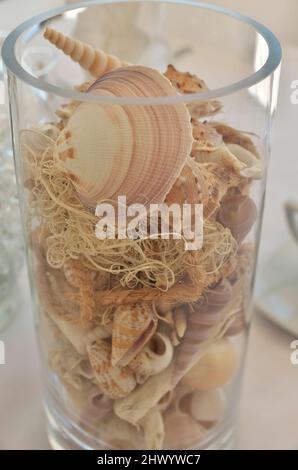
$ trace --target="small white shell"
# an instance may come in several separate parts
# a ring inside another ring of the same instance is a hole
[[[235,170],[240,176],[247,178],[260,179],[262,176],[262,165],[260,160],[252,153],[246,149],[236,144],[222,144],[221,146],[212,151],[194,151],[195,160],[201,163],[207,163],[211,162],[220,163]]]
[[[190,400],[190,412],[193,418],[202,424],[208,427],[214,423],[219,421],[223,417],[226,406],[226,399],[222,389],[213,389],[215,390],[203,391],[196,391],[191,395]]]
[[[165,335],[158,332],[153,336],[149,342],[137,356],[129,364],[129,368],[135,372],[136,379],[138,383],[142,384],[152,375],[157,374],[166,368],[171,362],[173,355],[173,347],[169,338]]]

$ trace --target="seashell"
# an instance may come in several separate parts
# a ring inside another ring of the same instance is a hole
[[[184,335],[186,331],[187,325],[186,313],[184,308],[183,307],[179,307],[175,309],[174,318],[175,326],[178,338],[182,338]]]
[[[140,425],[144,433],[145,440],[147,449],[152,450],[160,450],[163,448],[163,444],[165,436],[164,424],[162,415],[160,411],[157,407],[150,409],[144,417],[140,422]]]
[[[195,151],[194,156],[197,162],[202,163],[208,163],[213,162],[221,164],[231,169],[241,176],[247,178],[260,179],[262,176],[262,165],[260,160],[253,154],[251,152],[236,144],[222,144],[221,146],[212,151]]]
[[[121,368],[118,366],[111,366],[111,345],[106,341],[102,340],[98,340],[87,345],[87,350],[88,356],[96,379],[102,392],[112,399],[116,399],[124,397],[129,394],[136,387],[136,382],[131,371],[126,368]]]
[[[248,133],[237,130],[225,124],[218,122],[210,122],[210,124],[218,133],[222,135],[223,139],[226,144],[236,144],[244,148],[253,154],[258,158],[260,158],[257,149],[255,145],[249,136]]]
[[[44,35],[45,39],[46,39],[67,55],[71,57],[75,62],[78,62],[81,67],[91,73],[95,78],[99,78],[107,72],[114,69],[128,64],[121,61],[114,55],[109,55],[99,49],[94,48],[91,46],[72,39],[50,28],[46,28]]]
[[[221,317],[223,310],[230,301],[232,296],[232,290],[231,285],[227,279],[224,279],[212,289],[208,289],[205,293],[204,303],[199,304],[195,304],[193,313],[186,309],[187,317],[187,328],[180,345],[177,349],[175,361],[175,378],[177,382],[191,367],[197,360],[197,356],[200,352],[201,348],[201,344],[209,338],[212,332],[213,327],[217,325]]]
[[[69,320],[62,317],[51,311],[50,317],[73,346],[80,355],[85,355],[87,351],[86,347],[89,342],[94,341],[98,339],[104,339],[109,337],[110,335],[109,331],[103,326],[92,327],[88,326],[83,326],[78,323],[73,323]]]
[[[190,152],[193,140],[189,113],[184,104],[158,106],[144,105],[127,106],[113,105],[102,105],[95,103],[81,103],[71,117],[58,138],[55,150],[57,162],[66,175],[71,178],[82,200],[88,205],[93,207],[102,199],[116,200],[119,195],[126,196],[127,204],[138,203],[150,204],[163,202],[182,169]],[[141,97],[176,96],[176,92],[168,80],[157,71],[144,67],[125,67],[108,73],[94,83],[89,92],[98,96]]]
[[[78,390],[68,385],[64,387],[65,396],[64,399],[66,405],[69,410],[77,419],[79,418],[82,423],[86,425],[93,423],[97,423],[106,416],[110,414],[113,408],[113,403],[111,399],[102,394],[98,387],[88,382],[82,390]]]
[[[156,406],[159,402],[168,392],[172,390],[172,374],[173,370],[171,364],[169,367],[158,374],[152,376],[143,384],[134,389],[129,395],[114,402],[114,413],[120,418],[134,425],[136,425],[147,413],[151,409]]]
[[[224,199],[218,213],[218,219],[223,225],[231,230],[233,236],[237,241],[240,244],[250,231],[257,218],[257,208],[253,200],[247,196],[238,195],[234,195]]]
[[[174,87],[181,93],[185,94],[194,93],[198,93],[208,91],[209,89],[203,80],[199,78],[195,75],[193,75],[188,72],[180,72],[176,70],[174,66],[170,64],[167,68],[165,75],[171,82]],[[212,115],[216,113],[220,110],[222,106],[220,102],[216,100],[203,100],[190,103],[187,106],[192,117],[197,118]]]
[[[192,149],[192,156],[195,156],[195,151],[205,151],[209,152],[218,149],[223,143],[223,139],[221,135],[217,131],[217,130],[208,123],[203,123],[199,121],[192,121],[193,129],[193,133],[194,141]]]
[[[101,442],[106,443],[105,448],[110,448],[117,450],[133,450],[144,449],[144,440],[142,435],[137,427],[131,425],[127,422],[119,418],[113,413],[103,419],[100,423],[97,436],[101,441]]]
[[[118,307],[114,314],[112,340],[112,365],[119,365],[124,366],[130,363],[135,356],[139,353],[155,332],[157,325],[157,319],[151,307],[148,303],[142,303],[137,303]]]
[[[235,144],[227,144],[228,149],[238,160],[240,162],[246,166],[240,171],[241,176],[248,178],[258,179],[262,179],[262,165],[261,160],[256,157],[253,153],[239,145]]]
[[[129,364],[129,368],[134,371],[137,382],[140,384],[144,383],[151,375],[157,374],[168,367],[173,357],[173,347],[169,338],[165,335],[157,332],[143,349]]]
[[[186,374],[183,378],[183,384],[187,385],[197,390],[205,391],[220,387],[226,384],[231,378],[235,372],[237,364],[236,352],[232,343],[227,339],[223,339],[211,345],[206,352],[190,370]]]
[[[215,389],[207,391],[196,391],[191,394],[189,407],[191,416],[202,425],[207,428],[209,428],[217,422],[222,419],[225,411],[226,405],[226,399],[222,389]]]
[[[247,322],[245,317],[245,313],[242,306],[241,308],[240,306],[234,314],[234,320],[230,325],[225,334],[226,337],[235,336],[239,334],[244,331],[247,326]]]
[[[174,393],[174,391],[173,390],[169,390],[158,402],[157,406],[160,411],[165,411],[170,405],[173,399]]]
[[[170,450],[175,449],[182,449],[193,448],[198,445],[198,444],[206,434],[206,430],[191,416],[178,410],[174,407],[170,407],[164,414],[164,426],[165,430],[164,449]]]

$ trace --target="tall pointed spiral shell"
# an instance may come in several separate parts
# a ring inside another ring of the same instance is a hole
[[[59,49],[69,56],[83,68],[91,73],[95,78],[99,78],[104,74],[109,71],[127,64],[122,62],[116,56],[107,54],[103,51],[81,42],[74,40],[51,28],[46,28],[44,35],[45,38]]]
[[[89,359],[94,372],[95,377],[99,385],[101,391],[106,395],[112,399],[118,399],[126,396],[136,387],[136,382],[131,371],[126,368],[121,368],[117,366],[112,366],[111,361],[111,346],[107,341],[97,340],[87,346],[87,350]]]
[[[89,103],[85,102],[80,104],[69,120],[67,125],[59,136],[56,146],[56,157],[61,168],[73,181],[79,194],[88,206],[94,206],[103,199],[117,200],[118,195],[126,196],[128,204],[141,203],[146,205],[162,202],[180,173],[191,150],[193,139],[189,113],[184,104],[156,105],[125,105]],[[165,96],[174,98],[177,94],[168,79],[155,70],[139,66],[121,68],[108,73],[94,83],[88,92],[97,96],[106,96],[144,98]]]

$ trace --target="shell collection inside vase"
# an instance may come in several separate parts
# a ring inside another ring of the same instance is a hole
[[[56,121],[21,131],[20,141],[23,164],[23,182],[27,189],[28,223],[32,227],[29,238],[40,310],[40,335],[49,368],[61,387],[66,412],[92,439],[117,449],[173,449],[199,447],[223,424],[227,410],[227,390],[239,371],[241,357],[237,345],[247,326],[247,309],[254,253],[252,232],[258,216],[251,189],[254,181],[262,176],[261,159],[251,135],[228,126],[219,100],[199,101],[189,104],[141,105],[100,104],[96,101],[68,102],[56,111]],[[204,81],[186,71],[179,71],[171,64],[164,73],[148,67],[129,64],[71,39],[48,28],[44,36],[94,76],[89,82],[80,85],[80,91],[95,96],[141,98],[169,97],[208,90]],[[102,201],[115,201],[118,196],[126,196],[128,204],[203,204],[203,247],[196,250],[186,250],[183,240],[172,236],[168,238],[100,239],[95,234],[97,219],[94,208]]]

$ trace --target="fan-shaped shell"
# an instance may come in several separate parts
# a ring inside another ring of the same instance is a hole
[[[157,319],[151,307],[148,303],[137,303],[118,307],[114,314],[112,340],[112,364],[124,366],[130,363],[133,358],[139,353],[155,332],[157,324]]]
[[[103,105],[85,102],[79,105],[57,140],[56,155],[58,162],[67,175],[72,179],[81,198],[90,206],[94,206],[102,199],[117,200],[117,195],[126,196],[127,204],[140,203],[146,204],[163,202],[166,196],[179,174],[190,152],[193,140],[189,112],[184,104],[158,105]],[[176,92],[169,81],[158,72],[152,69],[140,66],[119,68],[106,74],[91,86],[89,93],[99,96],[133,97],[137,98],[165,96],[176,97]]]
[[[158,373],[165,369],[171,362],[173,355],[173,347],[169,338],[165,335],[157,332],[151,339],[141,352],[129,363],[129,368],[135,372],[136,379],[138,383],[142,383],[146,381],[148,377]]]
[[[112,399],[118,399],[126,396],[135,388],[136,382],[132,372],[126,368],[119,368],[121,367],[111,365],[111,346],[107,341],[99,340],[88,345],[87,348],[88,356],[96,379],[102,392]]]

